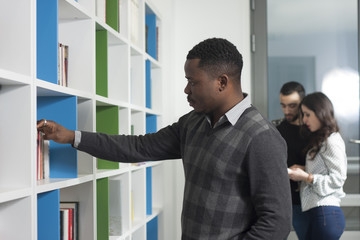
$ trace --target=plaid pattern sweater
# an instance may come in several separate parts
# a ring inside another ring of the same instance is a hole
[[[286,161],[287,156],[285,142],[274,126],[262,117],[254,107],[249,107],[240,117],[234,126],[227,120],[213,129],[204,115],[193,111],[183,116],[175,123],[160,130],[156,133],[137,136],[109,135],[98,133],[81,132],[81,140],[78,149],[103,159],[126,162],[135,162],[174,159],[182,158],[185,172],[185,185],[182,216],[182,240],[203,240],[250,239],[283,240],[289,235],[291,224],[291,200]]]

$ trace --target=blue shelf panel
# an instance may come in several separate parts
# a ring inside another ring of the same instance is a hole
[[[144,70],[146,71],[145,74],[146,80],[145,78],[146,84],[146,107],[151,109],[152,107],[152,89],[151,72],[151,64],[150,60],[146,60],[145,65],[146,69]]]
[[[55,190],[48,192],[42,193],[37,195],[37,208],[38,230],[38,240],[47,240],[51,239],[56,240],[60,240],[60,215],[59,204],[60,200],[59,195],[59,190]]]
[[[42,96],[37,98],[37,120],[43,119],[52,120],[58,123],[71,130],[77,130],[77,99],[75,96],[63,97],[54,97]],[[71,145],[67,144],[60,144],[50,141],[50,178],[77,178],[77,154],[76,150]]]
[[[152,167],[147,167],[146,170],[146,213],[147,215],[151,215],[152,213]]]
[[[43,80],[53,83],[57,84],[58,74],[58,56],[57,58],[58,50],[58,0],[37,0],[37,55],[37,78]]]
[[[146,114],[146,133],[153,133],[157,132],[157,115],[150,114]]]
[[[145,17],[146,37],[146,52],[155,59],[157,59],[157,32],[156,15],[152,13],[147,13]]]
[[[158,218],[157,216],[152,219],[152,220],[147,223],[147,240],[158,240]]]

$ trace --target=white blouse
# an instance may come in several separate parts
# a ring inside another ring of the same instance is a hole
[[[331,134],[328,138],[322,145],[320,150],[312,161],[308,153],[306,159],[305,171],[313,174],[314,178],[312,184],[302,181],[301,184],[300,192],[302,211],[306,211],[312,208],[320,206],[340,206],[340,201],[345,195],[343,188],[344,183],[347,177],[347,159],[345,149],[345,144],[339,132],[336,132]]]

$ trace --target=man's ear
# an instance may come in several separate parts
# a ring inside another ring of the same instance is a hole
[[[220,92],[225,90],[228,86],[230,80],[229,77],[225,74],[223,74],[218,77],[219,86],[219,90]]]

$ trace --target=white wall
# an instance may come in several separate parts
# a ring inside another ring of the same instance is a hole
[[[244,65],[242,77],[242,83],[243,91],[250,93],[251,89],[250,78],[251,80],[250,51],[250,11],[249,0],[150,0],[153,5],[161,14],[162,24],[161,28],[162,34],[161,42],[163,51],[160,56],[164,71],[163,80],[164,88],[163,103],[164,109],[163,124],[166,125],[178,120],[179,117],[191,110],[186,100],[186,96],[183,91],[186,84],[183,67],[188,51],[195,45],[201,41],[211,37],[217,37],[226,38],[237,46],[238,50],[242,53],[244,61]],[[169,161],[165,164],[166,171],[165,202],[164,219],[166,226],[164,239],[176,239],[180,240],[181,232],[180,223],[183,193],[184,180],[182,164],[180,160],[175,161]]]

